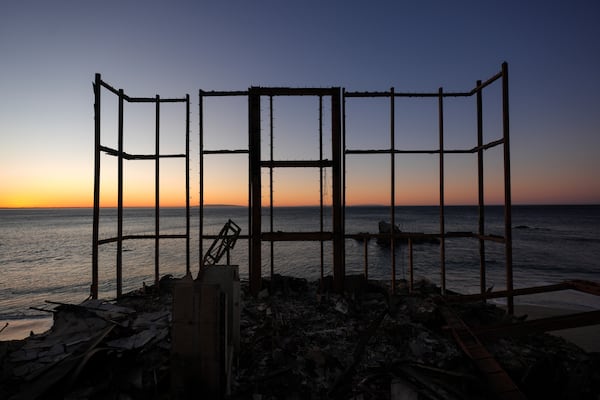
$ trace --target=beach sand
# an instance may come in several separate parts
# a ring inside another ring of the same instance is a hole
[[[4,328],[0,334],[0,341],[17,340],[23,339],[29,336],[32,332],[35,334],[44,333],[52,327],[53,323],[53,319],[51,318],[45,318],[2,320],[0,322],[0,329]],[[9,326],[6,326],[7,322]]]
[[[575,344],[587,352],[600,352],[600,324],[590,326],[553,331],[548,333],[561,337]],[[533,305],[515,304],[515,316],[528,315],[527,320],[531,320],[581,312],[572,310]]]

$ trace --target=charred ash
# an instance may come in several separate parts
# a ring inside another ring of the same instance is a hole
[[[439,310],[439,288],[425,281],[419,282],[411,295],[400,287],[397,295],[390,295],[384,283],[353,277],[346,278],[347,293],[339,294],[329,291],[329,281],[315,282],[277,275],[263,282],[263,290],[255,297],[250,295],[247,283],[241,285],[240,351],[235,360],[227,398],[234,399],[478,399],[494,398],[494,394],[479,371],[449,333],[446,322]],[[173,278],[164,276],[158,288],[149,287],[128,294],[114,302],[91,300],[78,305],[63,304],[54,309],[54,326],[49,332],[18,341],[0,342],[0,398],[13,399],[57,398],[74,399],[126,399],[171,399],[170,352],[170,336]],[[506,337],[495,341],[485,342],[485,346],[527,398],[562,399],[597,399],[600,393],[600,353],[588,353],[560,338],[545,333],[517,338]],[[468,326],[484,326],[513,319],[491,303],[473,303],[452,308]]]

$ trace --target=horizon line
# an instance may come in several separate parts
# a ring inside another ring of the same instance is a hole
[[[513,203],[512,206],[600,206],[600,203],[595,202],[563,203],[530,203],[525,202],[521,203]],[[0,207],[0,210],[15,210],[38,209],[93,209],[93,206],[34,206],[12,207]],[[390,207],[391,204],[366,203],[364,204],[347,204],[346,207]],[[225,207],[248,208],[250,205],[226,204],[205,204],[204,207]],[[307,204],[305,205],[274,205],[273,208],[290,208],[313,207],[320,207],[320,204]],[[395,207],[439,207],[439,204],[396,204]],[[122,207],[125,209],[142,208],[149,209],[155,209],[154,205],[134,205]],[[445,204],[444,207],[475,207],[480,206],[477,204]],[[185,205],[167,206],[160,206],[160,209],[185,208]],[[491,203],[489,204],[484,204],[484,206],[504,206],[504,203]],[[101,206],[102,209],[117,209],[117,206]],[[190,208],[199,208],[200,204],[190,205]],[[333,205],[323,205],[324,208],[329,208]],[[269,208],[269,205],[263,205],[262,208]]]

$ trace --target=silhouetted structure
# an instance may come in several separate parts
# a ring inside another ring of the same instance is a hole
[[[99,245],[117,242],[116,261],[116,283],[117,297],[122,295],[122,241],[129,240],[149,239],[155,241],[154,261],[155,267],[155,286],[159,281],[159,259],[160,239],[186,239],[186,272],[190,271],[190,208],[189,151],[189,94],[182,98],[160,98],[159,94],[152,98],[129,97],[121,88],[117,90],[102,80],[100,74],[96,74],[93,86],[95,98],[94,108],[95,130],[94,199],[92,253],[92,277],[91,294],[92,298],[98,298]],[[154,160],[155,172],[155,231],[153,235],[123,235],[123,160]],[[185,158],[186,220],[186,232],[179,234],[160,234],[160,160],[167,158]],[[155,152],[151,154],[130,154],[124,151],[124,101],[131,103],[155,103]],[[117,237],[99,239],[101,162],[102,153],[117,157],[118,161],[117,182]],[[160,154],[160,103],[185,103],[186,120],[185,125],[185,141],[186,145],[185,154]],[[102,87],[118,97],[118,149],[111,148],[101,144],[101,97]]]
[[[316,241],[321,243],[321,277],[324,277],[323,266],[324,242],[331,242],[334,288],[341,291],[344,287],[345,267],[345,240],[350,239],[365,240],[365,275],[369,275],[366,241],[371,237],[382,236],[375,234],[346,234],[344,220],[346,204],[346,159],[354,155],[365,154],[381,155],[390,159],[390,219],[393,227],[396,223],[395,199],[396,189],[395,166],[396,158],[404,154],[439,154],[439,231],[430,233],[392,232],[384,234],[390,241],[392,292],[396,287],[396,265],[395,244],[400,239],[408,241],[409,272],[412,287],[413,257],[412,245],[415,238],[438,238],[440,243],[440,271],[442,293],[446,291],[446,263],[445,238],[478,238],[480,259],[480,287],[482,295],[486,289],[485,243],[489,241],[504,244],[506,277],[506,294],[509,312],[513,311],[512,249],[508,77],[508,64],[503,62],[501,71],[485,81],[477,81],[474,88],[465,92],[445,92],[441,87],[436,93],[414,93],[396,92],[393,88],[383,92],[352,92],[338,87],[322,88],[252,87],[245,91],[199,91],[200,205],[199,260],[203,260],[203,240],[217,237],[204,233],[204,157],[210,155],[245,155],[248,159],[248,210],[249,232],[239,238],[249,239],[248,269],[251,291],[256,294],[260,290],[262,275],[262,242],[268,242],[271,247],[271,275],[274,270],[273,243],[279,241]],[[273,227],[273,170],[279,168],[317,168],[320,173],[320,230],[316,232],[274,232]],[[291,97],[302,96],[316,97],[319,101],[319,158],[310,160],[276,160],[273,156],[273,97]],[[445,225],[444,159],[447,154],[477,155],[479,223],[478,232],[447,232]],[[106,84],[97,74],[95,88],[96,148],[93,273],[92,295],[97,297],[98,244],[117,241],[119,247],[122,240],[139,238],[123,236],[121,227],[116,238],[98,240],[99,191],[99,156],[102,151],[119,157],[119,166],[123,159],[138,158],[124,153],[121,147],[115,150],[100,146],[100,88],[104,87],[119,96],[119,139],[122,144],[122,101],[155,102],[157,111],[156,155],[144,156],[156,160],[156,233],[150,237],[156,240],[156,279],[158,279],[158,249],[159,239],[166,236],[160,235],[158,223],[159,204],[158,193],[159,159],[167,156],[158,154],[158,119],[160,101],[185,101],[188,108],[190,99],[130,98]],[[204,102],[210,97],[245,97],[248,102],[248,148],[226,149],[205,149]],[[390,102],[390,149],[349,149],[346,145],[346,103],[357,98],[388,98]],[[438,103],[438,144],[435,148],[412,150],[397,148],[395,141],[395,102],[396,98],[435,98]],[[485,231],[483,152],[497,146],[503,147],[504,204],[504,236],[487,235]],[[477,113],[477,145],[471,148],[447,149],[444,144],[444,105],[448,98],[475,97]],[[500,80],[502,113],[502,137],[488,143],[483,143],[483,90]],[[271,215],[269,231],[263,231],[261,216],[262,174],[263,168],[269,171],[269,193]],[[261,154],[263,99],[268,100],[270,149],[268,158]],[[325,157],[323,143],[323,99],[328,102],[330,109],[331,151]],[[323,221],[323,194],[325,189],[330,190],[332,202],[332,218],[331,231],[325,231]],[[188,219],[186,235],[168,235],[187,239],[187,270],[189,270],[189,169],[186,166],[186,180]],[[169,155],[185,158],[189,164],[189,118],[186,122],[186,155]],[[331,171],[330,187],[325,188],[323,171]],[[120,182],[119,208],[122,214],[122,187]],[[117,252],[117,272],[120,268],[120,246]],[[117,275],[117,293],[120,294],[120,276]]]

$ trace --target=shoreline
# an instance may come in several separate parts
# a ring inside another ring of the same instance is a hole
[[[0,341],[20,340],[25,339],[31,335],[31,333],[36,334],[46,333],[53,325],[53,317],[42,317],[40,318],[9,319],[0,320],[0,329],[4,329],[0,333]]]
[[[588,326],[550,331],[546,333],[560,337],[576,345],[587,352],[600,352],[600,341],[597,340],[600,335],[600,324]],[[527,320],[534,320],[576,313],[581,311],[571,309],[525,304],[514,304],[514,314],[516,317],[527,316]],[[499,307],[505,310],[506,306],[497,304],[498,308]]]

